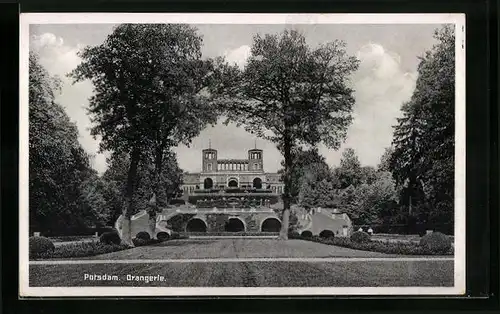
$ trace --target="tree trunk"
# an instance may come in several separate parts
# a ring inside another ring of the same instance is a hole
[[[151,238],[154,239],[156,235],[155,236],[156,226],[156,213],[155,211],[149,213],[148,225],[150,234],[151,234]]]
[[[290,193],[291,183],[290,177],[292,165],[291,146],[291,141],[289,137],[285,135],[284,142],[284,157],[285,161],[284,177],[283,210],[282,215],[282,227],[280,232],[279,239],[284,240],[288,239],[289,220],[290,214],[290,205],[291,197]]]
[[[134,202],[135,184],[137,172],[140,156],[140,152],[138,148],[133,148],[130,157],[130,163],[129,170],[127,178],[127,183],[126,192],[128,204],[124,207],[123,211],[122,232],[122,243],[127,245],[134,246],[132,241],[130,221],[135,206]]]
[[[154,186],[155,202],[149,207],[149,211],[148,213],[149,217],[148,222],[149,230],[152,238],[156,237],[155,236],[156,224],[156,218],[159,205],[164,205],[163,194],[161,191],[162,187],[161,179],[163,156],[163,147],[158,147],[155,151],[155,181]]]

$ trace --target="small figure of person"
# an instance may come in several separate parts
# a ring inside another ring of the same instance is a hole
[[[371,227],[367,230],[368,234],[373,235],[373,230]]]

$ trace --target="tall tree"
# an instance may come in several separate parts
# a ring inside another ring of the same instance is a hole
[[[147,119],[149,123],[153,163],[155,167],[155,175],[154,202],[149,211],[150,221],[150,230],[153,235],[156,222],[156,213],[159,207],[168,204],[168,195],[163,187],[168,177],[162,177],[163,163],[170,153],[170,149],[181,143],[189,145],[192,138],[198,135],[206,125],[216,123],[218,110],[208,101],[207,87],[210,81],[213,67],[211,60],[201,60],[202,55],[201,51],[202,39],[193,27],[186,25],[159,24],[143,27],[144,36],[150,49],[149,64],[142,70],[148,74],[143,83],[144,87],[143,101],[151,104]]]
[[[355,187],[362,183],[363,177],[363,170],[360,162],[354,149],[350,148],[346,148],[342,154],[340,162],[340,166],[334,169],[335,174],[340,182],[340,188],[344,189],[351,185]],[[370,175],[366,170],[366,176]]]
[[[393,144],[395,149],[391,159],[391,168],[398,183],[406,185],[410,213],[417,202],[422,207],[421,211],[425,211],[423,219],[429,219],[441,222],[453,222],[454,147],[455,65],[455,39],[453,26],[445,26],[434,33],[438,42],[421,60],[418,69],[418,77],[416,87],[411,99],[402,109],[403,115],[395,128]]]
[[[123,210],[123,225],[122,242],[132,246],[130,231],[130,217],[135,210],[134,198],[136,177],[140,161],[148,159],[152,150],[157,167],[155,178],[158,190],[161,183],[162,163],[167,148],[180,142],[186,142],[199,133],[209,110],[205,111],[204,103],[197,93],[210,68],[210,63],[200,60],[201,38],[195,35],[195,30],[185,25],[151,24],[123,24],[116,27],[102,44],[94,47],[86,47],[80,54],[83,62],[70,74],[77,81],[88,79],[94,84],[94,95],[90,99],[89,110],[94,124],[92,134],[101,136],[100,149],[118,153],[128,153],[130,161],[127,177],[127,205]]]
[[[346,137],[347,128],[352,119],[351,113],[354,102],[353,91],[348,85],[348,77],[358,66],[358,59],[347,55],[344,42],[338,41],[329,42],[313,49],[307,45],[304,36],[296,31],[285,30],[281,35],[255,35],[249,59],[243,70],[227,65],[221,67],[220,82],[214,88],[220,102],[226,105],[228,119],[244,126],[248,132],[275,143],[284,157],[283,223],[279,238],[286,239],[289,221],[291,197],[291,173],[293,169],[293,158],[292,153],[296,147],[303,144],[314,146],[322,142],[329,148],[337,149]]]
[[[78,142],[78,131],[75,124],[71,122],[63,107],[55,102],[56,94],[59,88],[59,80],[52,76],[42,67],[36,54],[30,52],[29,59],[29,190],[30,217],[30,231],[39,231],[49,234],[62,234],[71,230],[75,232],[82,231],[88,226],[87,221],[80,210],[81,200],[81,185],[87,179],[91,172],[88,155]]]

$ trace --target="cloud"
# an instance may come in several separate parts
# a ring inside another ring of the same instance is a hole
[[[235,49],[224,51],[223,55],[228,63],[233,64],[235,64],[242,69],[243,69],[251,53],[251,48],[247,45],[243,45]]]
[[[415,87],[416,73],[407,73],[402,70],[400,56],[394,52],[388,51],[381,45],[374,43],[368,43],[360,48],[356,55],[360,62],[359,68],[352,77],[352,83],[355,91],[354,95],[356,103],[353,112],[354,121],[349,129],[347,139],[343,146],[337,153],[323,147],[322,151],[331,164],[338,164],[342,150],[348,147],[356,150],[362,164],[374,166],[378,164],[380,157],[384,153],[384,148],[391,145],[393,132],[393,127],[397,122],[396,118],[401,115],[400,109],[403,103],[410,99]]]
[[[62,83],[61,92],[56,96],[56,101],[64,107],[71,120],[75,122],[78,128],[80,136],[79,140],[83,148],[89,153],[94,156],[91,161],[94,168],[101,173],[106,169],[106,155],[98,153],[99,140],[95,140],[90,133],[91,122],[86,112],[89,97],[91,97],[93,88],[90,81],[86,81],[74,84],[67,74],[73,70],[81,61],[77,54],[81,46],[70,46],[65,44],[63,38],[57,36],[51,33],[42,33],[44,34],[32,36],[30,42],[30,49],[39,55],[41,65],[52,75],[60,78]]]
[[[348,137],[339,151],[334,151],[322,146],[320,150],[330,165],[338,165],[343,149],[350,147],[355,149],[363,165],[377,165],[385,147],[390,146],[393,132],[392,126],[396,124],[396,118],[401,114],[400,109],[402,104],[409,100],[414,89],[417,73],[406,73],[402,68],[399,54],[386,50],[382,45],[375,43],[367,43],[359,49],[356,55],[360,61],[360,66],[351,79],[356,102],[353,111],[354,120],[348,131]],[[91,123],[86,113],[89,98],[92,94],[92,86],[89,81],[73,84],[66,74],[76,67],[81,61],[77,54],[80,47],[67,45],[62,38],[49,33],[31,37],[31,48],[39,53],[42,65],[53,75],[58,75],[62,80],[62,91],[57,100],[67,111],[71,119],[76,122],[80,133],[80,142],[87,151],[95,156],[93,163],[94,168],[102,173],[106,168],[105,155],[97,153],[99,141],[92,138],[89,131]],[[256,138],[233,124],[226,126],[220,123],[213,127],[209,127],[201,132],[200,136],[195,138],[189,148],[183,145],[176,148],[179,164],[184,170],[194,172],[199,171],[201,166],[201,150],[208,147],[208,141],[211,140],[212,148],[219,149],[219,158],[247,158],[247,150],[254,147]],[[271,172],[279,170],[282,157],[273,144],[257,138],[257,147],[264,150],[265,170]],[[227,61],[243,68],[250,54],[250,48],[247,44],[222,52]]]

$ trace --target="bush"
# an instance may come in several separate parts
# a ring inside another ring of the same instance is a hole
[[[158,240],[163,241],[165,241],[169,239],[170,237],[170,235],[166,232],[158,232],[156,236]]]
[[[305,230],[307,231],[303,231],[301,234],[301,236],[307,238],[311,238],[313,235],[311,231]]]
[[[132,241],[134,245],[134,246],[138,247],[136,246],[143,246],[148,244],[148,240],[140,238],[133,238]]]
[[[370,236],[368,233],[361,231],[356,231],[350,236],[351,241],[358,243],[365,243],[370,242]]]
[[[100,243],[105,244],[111,245],[112,244],[119,245],[121,242],[120,236],[119,236],[118,232],[114,231],[112,232],[107,232],[103,233],[100,237]]]
[[[150,240],[151,238],[148,232],[142,231],[140,232],[136,235],[137,240],[138,239],[145,240]]]
[[[295,231],[290,231],[288,234],[288,238],[292,239],[296,239],[301,237],[300,236],[299,232]]]
[[[39,236],[33,236],[29,238],[29,250],[30,254],[38,254],[47,252],[52,251],[55,249],[53,242],[49,239],[45,237]]]
[[[319,237],[322,238],[331,238],[335,237],[335,235],[333,231],[329,230],[324,230],[320,232]]]
[[[82,257],[93,256],[127,249],[130,247],[126,245],[113,245],[104,244],[96,241],[94,242],[84,242],[67,244],[58,246],[54,250],[43,252],[45,253],[30,254],[30,259],[36,259],[59,258],[69,258]]]
[[[446,235],[442,233],[438,232],[433,232],[422,237],[419,244],[425,250],[431,252],[439,253],[443,254],[449,252],[452,246],[452,242],[450,238]]]

